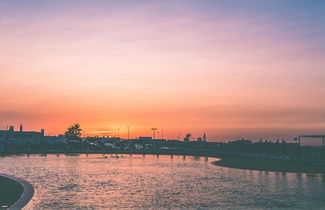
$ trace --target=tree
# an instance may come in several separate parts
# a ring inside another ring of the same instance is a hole
[[[77,124],[74,124],[69,127],[65,133],[66,138],[67,136],[68,141],[75,140],[76,140],[80,141],[81,139],[81,134],[82,130],[79,123],[75,123]]]
[[[192,135],[188,133],[188,135],[187,133],[184,139],[184,142],[189,142],[191,137],[192,137]]]

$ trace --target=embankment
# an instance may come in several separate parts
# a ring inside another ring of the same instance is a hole
[[[34,194],[34,189],[31,184],[23,180],[4,174],[0,174],[0,209],[20,209],[22,208],[30,201]]]

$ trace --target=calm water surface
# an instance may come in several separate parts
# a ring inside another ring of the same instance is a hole
[[[325,176],[288,173],[263,172],[225,168],[212,165],[213,158],[173,156],[137,155],[124,155],[120,158],[93,154],[89,155],[68,156],[64,155],[49,155],[45,157],[39,155],[0,157],[0,172],[20,177],[30,182],[36,189],[35,196],[27,208],[36,209],[50,208],[61,209],[75,209],[86,208],[90,209],[117,208],[141,209],[146,208],[190,208],[194,209],[221,208],[241,209],[256,208],[295,208],[314,209],[325,208]]]

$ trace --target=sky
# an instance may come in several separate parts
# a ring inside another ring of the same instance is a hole
[[[99,135],[117,135],[126,138],[129,124],[131,137],[152,135],[150,128],[159,128],[156,136],[173,139],[191,132],[195,138],[206,133],[209,141],[231,140],[241,138],[291,139],[300,134],[325,134],[325,0],[254,0],[246,1],[224,0],[163,0],[138,0],[105,1],[93,0],[32,0],[28,1],[2,0],[0,6],[0,129],[5,129],[9,125],[24,125],[25,130],[39,130],[43,127],[47,135],[56,135],[62,133],[73,123],[81,123],[84,136]]]

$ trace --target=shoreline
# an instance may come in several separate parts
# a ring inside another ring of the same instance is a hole
[[[276,160],[268,159],[250,158],[244,157],[246,158],[234,157],[221,157],[220,160],[212,162],[213,165],[229,168],[247,170],[264,171],[269,172],[292,173],[303,174],[301,173],[310,174],[316,174],[325,175],[325,169],[324,164],[320,165],[310,163],[288,160]]]

